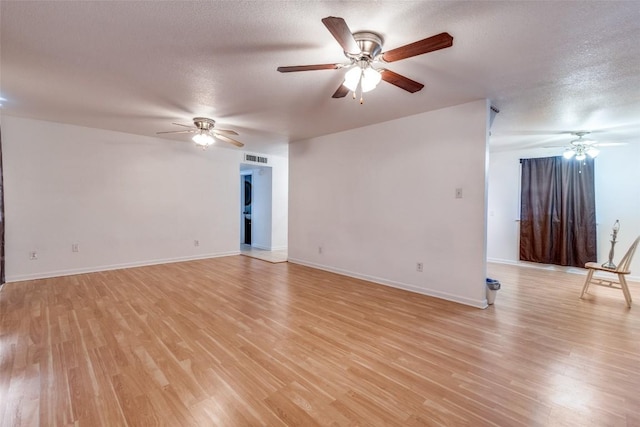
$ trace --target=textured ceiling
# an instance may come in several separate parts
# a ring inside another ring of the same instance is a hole
[[[492,127],[492,148],[499,149],[568,140],[570,135],[553,136],[553,132],[579,130],[608,130],[599,135],[610,141],[637,142],[640,128],[640,5],[636,2],[454,2],[246,1],[209,1],[205,2],[153,1],[0,1],[0,96],[4,98],[2,112],[6,114],[152,136],[158,131],[175,129],[171,122],[189,123],[194,115],[215,118],[219,127],[237,130],[249,150],[278,153],[288,142],[380,122],[487,97],[501,110]],[[327,70],[284,74],[276,72],[277,66],[345,62],[341,48],[320,21],[324,16],[343,16],[352,31],[372,30],[383,36],[385,51],[447,30],[455,39],[451,48],[388,64],[387,68],[425,84],[425,89],[413,95],[386,83],[366,95],[363,106],[351,98],[331,99],[345,71]],[[187,141],[185,134],[165,138]]]

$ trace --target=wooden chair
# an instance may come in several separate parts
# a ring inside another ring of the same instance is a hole
[[[584,294],[587,293],[590,284],[618,289],[621,289],[624,295],[628,307],[630,308],[632,303],[631,295],[625,278],[630,272],[629,267],[637,246],[640,241],[640,235],[633,243],[620,261],[619,265],[614,269],[604,267],[594,262],[589,262],[585,264],[585,268],[589,270],[587,276],[586,280],[581,293],[580,298],[583,298]],[[599,278],[594,278],[593,276],[596,271],[611,273],[617,275],[618,281]]]

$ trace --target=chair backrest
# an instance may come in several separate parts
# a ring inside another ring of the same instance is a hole
[[[638,236],[629,248],[627,252],[620,261],[619,265],[616,269],[616,271],[625,272],[629,272],[629,267],[634,254],[638,245],[640,241],[640,236]]]

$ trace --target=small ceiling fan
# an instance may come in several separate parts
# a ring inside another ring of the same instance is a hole
[[[232,130],[214,129],[215,123],[214,119],[199,117],[195,117],[193,120],[193,125],[186,125],[178,123],[171,123],[174,125],[181,126],[190,129],[184,130],[168,131],[156,132],[156,134],[189,133],[195,134],[192,138],[195,144],[205,149],[214,143],[216,138],[229,143],[238,147],[243,147],[244,144],[225,135],[238,135],[238,133]]]
[[[625,143],[601,143],[584,137],[592,132],[584,131],[577,131],[575,132],[568,132],[572,135],[577,136],[577,139],[572,140],[563,153],[563,158],[570,159],[574,158],[579,161],[586,159],[587,157],[594,158],[601,152],[597,147],[612,146],[625,145]],[[549,147],[550,148],[555,148],[556,146]]]
[[[563,153],[563,157],[567,159],[575,158],[577,160],[584,160],[587,156],[594,158],[601,152],[596,147],[598,144],[591,140],[583,138],[591,132],[576,132],[572,134],[578,137],[578,138],[570,142],[570,144]]]
[[[278,67],[277,71],[284,73],[305,71],[348,68],[344,81],[331,97],[336,98],[344,98],[350,91],[356,99],[356,92],[360,91],[360,103],[363,104],[362,93],[373,90],[381,80],[385,81],[409,92],[414,93],[422,89],[424,85],[406,77],[384,68],[374,68],[373,64],[382,63],[388,63],[450,47],[453,43],[453,37],[445,32],[382,53],[383,40],[381,36],[372,32],[360,32],[352,33],[343,18],[330,16],[321,20],[343,49],[348,62],[344,63],[291,66]]]

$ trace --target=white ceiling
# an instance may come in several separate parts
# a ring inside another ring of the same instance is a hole
[[[193,2],[171,1],[0,1],[0,93],[5,114],[152,136],[158,131],[175,129],[171,122],[190,123],[194,115],[215,118],[218,127],[235,129],[248,150],[277,153],[290,141],[331,133],[488,97],[501,111],[493,124],[492,148],[498,150],[518,146],[548,144],[550,140],[569,142],[570,135],[550,135],[558,131],[608,129],[599,136],[609,141],[640,141],[640,2],[510,2],[314,1],[219,1]],[[387,68],[425,84],[423,91],[411,94],[384,82],[366,96],[363,106],[351,98],[331,99],[345,71],[329,70],[282,74],[275,71],[278,66],[345,62],[342,49],[320,21],[324,16],[343,16],[352,31],[373,30],[385,38],[384,51],[445,31],[455,38],[451,48],[388,64]],[[172,135],[165,138],[188,142],[188,135]]]

